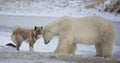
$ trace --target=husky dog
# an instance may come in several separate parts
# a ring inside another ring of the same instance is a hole
[[[36,26],[32,29],[21,28],[20,26],[16,26],[13,30],[13,32],[11,36],[11,40],[16,44],[16,48],[18,52],[19,50],[19,49],[23,41],[27,41],[25,42],[29,43],[29,47],[30,51],[34,51],[33,46],[34,48],[34,45],[37,40],[38,38],[39,40],[39,38],[42,33],[42,27],[43,26],[39,27]]]

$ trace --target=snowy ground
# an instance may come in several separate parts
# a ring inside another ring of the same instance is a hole
[[[118,14],[112,13],[108,13],[103,11],[105,7],[104,5],[99,6],[98,8],[90,9],[85,9],[85,5],[89,4],[90,3],[94,3],[92,2],[96,0],[93,0],[58,0],[0,0],[0,46],[5,46],[5,44],[9,43],[13,43],[10,38],[10,36],[12,32],[12,28],[16,25],[20,25],[24,27],[34,27],[35,25],[38,26],[43,26],[49,22],[50,22],[55,19],[56,19],[61,16],[67,15],[71,16],[82,17],[88,15],[99,15],[107,18],[113,21],[113,23],[115,27],[116,33],[116,37],[114,49],[114,58],[118,60],[120,60],[120,38],[119,40],[120,34],[120,15]],[[44,44],[43,38],[40,39],[35,43],[34,48],[36,52],[52,52],[56,49],[58,42],[58,37],[54,37],[52,41],[49,44],[45,45]],[[78,44],[77,46],[76,55],[81,55],[90,57],[95,55],[96,52],[95,51],[94,45],[82,45]],[[6,58],[5,55],[6,54],[8,54],[8,50],[9,51],[11,51],[10,55],[11,54],[15,54],[14,59],[12,56],[12,60],[17,60],[19,61],[15,63],[21,63],[20,60],[22,61],[21,57],[18,58],[20,59],[15,59],[16,54],[19,54],[15,52],[12,52],[13,50],[10,48],[9,50],[9,48],[0,47],[0,56],[2,55],[4,57],[0,57],[1,60],[1,58]],[[29,47],[28,44],[24,43],[23,43],[20,49],[22,51],[29,51]],[[25,60],[30,63],[32,63],[35,61],[28,61],[34,58],[29,58]],[[31,56],[31,53],[24,53],[29,55],[25,57],[29,57],[30,54]],[[110,2],[110,0],[108,0],[104,3],[106,4]],[[1,61],[5,63],[5,60],[3,59],[2,59]],[[6,60],[6,62],[7,63],[11,60]],[[11,58],[9,55],[6,57]],[[71,63],[73,62],[69,61],[67,62],[71,62]],[[10,62],[12,63],[14,61]],[[58,63],[61,63],[61,60],[60,62]],[[66,62],[62,62],[63,63],[65,63]],[[97,11],[100,10],[102,11]],[[20,55],[22,54],[21,52]],[[91,59],[94,60],[96,59]],[[43,62],[46,63],[48,62]],[[75,62],[78,63],[80,62]],[[42,60],[44,60],[43,58]],[[56,59],[55,61],[57,61]],[[39,63],[38,61],[37,63]]]
[[[13,43],[10,38],[10,36],[12,32],[12,27],[16,25],[20,25],[26,27],[34,27],[35,25],[40,26],[44,25],[43,26],[49,22],[50,22],[55,19],[59,17],[57,17],[43,16],[39,17],[41,16],[37,17],[27,16],[8,16],[4,15],[6,16],[1,15],[0,18],[0,46],[5,46],[5,44],[9,43]],[[54,37],[52,41],[47,45],[44,45],[44,43],[43,38],[40,39],[36,42],[34,46],[36,47],[34,48],[36,52],[53,52],[57,46],[58,42],[58,37]],[[120,35],[120,31],[119,26],[120,28],[120,22],[116,22],[114,21],[113,23],[115,27],[116,33],[116,37],[114,49],[114,58],[118,60],[120,60],[120,41],[119,39]],[[77,47],[76,53],[77,55],[90,56],[94,56],[96,52],[95,53],[95,49],[93,45],[82,45],[78,44]],[[24,43],[23,43],[20,49],[22,51],[29,51],[29,47],[28,44]]]
[[[58,54],[52,53],[48,52],[50,53],[46,52],[38,52],[40,53],[36,52],[32,52],[24,51],[18,52],[14,49],[10,47],[2,46],[0,46],[0,63],[119,63],[120,61],[114,60],[116,59],[109,58],[95,57],[89,57],[78,55],[63,54]]]

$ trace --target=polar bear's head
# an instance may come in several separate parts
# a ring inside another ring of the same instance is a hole
[[[47,44],[49,43],[52,38],[56,35],[57,35],[57,32],[56,27],[51,27],[47,26],[43,28],[43,32],[42,35],[44,39],[44,43]]]

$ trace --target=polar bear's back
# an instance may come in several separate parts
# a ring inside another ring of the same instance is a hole
[[[109,20],[99,16],[89,16],[85,17],[77,18],[67,16],[63,17],[58,20],[60,25],[59,24],[59,28],[61,28],[61,31],[65,32],[64,31],[69,33],[69,32],[71,33],[66,35],[69,35],[73,33],[73,38],[75,38],[76,42],[79,42],[88,44],[92,44],[98,42],[103,39],[105,38],[106,39],[110,39],[114,37],[114,29],[112,24]]]
[[[111,24],[110,20],[107,19],[103,17],[99,16],[89,16],[77,18],[75,17],[66,16],[62,17],[56,21],[62,22],[66,23],[65,22],[74,24],[78,24],[82,23],[80,24],[85,23],[83,24],[87,23],[85,24],[90,23],[88,24],[92,23],[91,24],[95,23],[96,24],[100,23],[105,24],[105,23],[109,24],[107,23]],[[78,22],[75,22],[76,21]]]
[[[109,20],[103,17],[99,16],[89,16],[78,18],[68,16],[64,16],[64,17],[59,18],[61,19],[55,20],[58,22],[56,22],[60,27],[61,29],[61,27],[65,28],[63,27],[70,28],[71,28],[75,30],[77,29],[78,30],[83,30],[79,28],[88,29],[97,28],[95,27],[100,28],[102,28],[103,29],[107,27],[113,27],[112,22]],[[55,23],[55,22],[54,21],[54,23]],[[62,25],[63,26],[61,26],[61,25]]]

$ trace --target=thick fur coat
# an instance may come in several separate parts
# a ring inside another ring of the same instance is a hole
[[[59,35],[59,43],[55,51],[57,53],[74,53],[76,49],[76,45],[77,43],[90,45],[93,44],[95,45],[96,49],[96,56],[105,57],[112,57],[112,53],[114,41],[115,34],[113,25],[112,24],[110,21],[110,20],[104,18],[99,16],[89,16],[78,18],[76,18],[68,16],[63,16],[65,17],[62,17],[46,25],[43,29],[43,36],[45,43],[45,44],[49,43],[49,42],[52,38],[52,37],[57,35],[58,37]]]
[[[13,30],[13,32],[11,36],[12,41],[16,44],[16,48],[18,51],[23,41],[27,41],[25,42],[29,43],[29,45],[30,51],[34,51],[33,48],[34,44],[37,40],[38,38],[39,40],[39,35],[41,35],[42,31],[41,32],[42,28],[43,27],[38,27],[34,26],[36,27],[32,29],[21,28],[20,26],[16,26]]]

